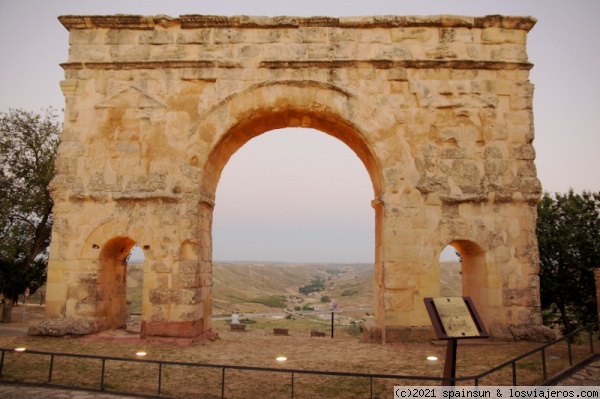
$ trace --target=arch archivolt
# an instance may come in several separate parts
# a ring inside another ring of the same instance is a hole
[[[190,140],[193,144],[188,152],[188,159],[201,159],[198,165],[201,170],[200,180],[206,184],[205,192],[212,198],[222,170],[232,155],[250,139],[271,130],[287,127],[299,127],[312,128],[336,137],[350,147],[361,160],[367,169],[374,187],[375,196],[381,195],[383,180],[380,162],[374,143],[370,141],[370,136],[381,130],[390,129],[390,126],[379,126],[376,110],[371,109],[371,116],[366,121],[355,116],[361,104],[369,103],[331,84],[311,81],[275,81],[255,84],[242,91],[229,96],[204,114],[195,125]],[[208,143],[202,141],[206,137],[212,140]],[[199,149],[204,150],[203,154],[199,154]],[[371,108],[365,104],[364,109]]]
[[[448,242],[463,255],[464,291],[474,297],[493,336],[508,337],[511,326],[540,326],[535,228],[535,206],[542,191],[534,167],[532,97],[525,38],[536,20],[517,17],[464,17],[290,18],[183,16],[179,18],[124,16],[69,16],[59,18],[70,32],[70,50],[61,87],[66,98],[65,123],[52,190],[56,210],[48,273],[47,316],[95,319],[99,329],[118,327],[122,320],[121,302],[107,300],[121,289],[118,283],[123,252],[136,242],[146,249],[142,335],[188,337],[212,332],[212,215],[219,178],[230,157],[252,138],[270,130],[287,127],[309,127],[338,138],[356,153],[369,173],[373,187],[375,254],[375,320],[365,328],[365,340],[430,338],[430,323],[422,299],[439,294],[439,253]]]

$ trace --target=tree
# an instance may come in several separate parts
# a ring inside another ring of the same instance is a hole
[[[300,287],[299,288],[299,292],[302,294],[307,295],[311,293],[316,292],[324,291],[325,287],[321,278],[316,278],[312,280],[310,284]]]
[[[48,108],[42,115],[18,109],[10,109],[8,113],[0,113],[0,293],[3,297],[2,302],[2,322],[9,322],[13,303],[27,287],[32,294],[45,282],[48,255],[47,251],[51,237],[53,201],[50,195],[49,184],[54,175],[54,162],[56,155],[61,127],[55,110]]]
[[[572,189],[566,194],[557,193],[553,196],[546,192],[538,206],[537,234],[540,256],[540,272],[541,302],[546,324],[559,324],[566,334],[575,328],[598,320],[594,274],[594,268],[600,267],[600,193],[584,192],[576,195]]]

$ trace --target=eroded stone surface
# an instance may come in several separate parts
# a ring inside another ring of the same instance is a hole
[[[471,297],[490,331],[541,325],[537,243],[535,234],[536,204],[542,192],[534,165],[532,95],[525,39],[536,20],[522,17],[402,16],[324,18],[185,15],[180,17],[119,15],[113,16],[67,16],[58,18],[69,31],[70,50],[61,87],[66,99],[65,120],[52,188],[55,216],[48,272],[47,317],[92,318],[101,331],[125,325],[126,256],[136,242],[145,249],[143,319],[147,336],[195,335],[211,331],[212,281],[211,228],[216,189],[222,170],[232,154],[253,137],[275,128],[306,127],[320,130],[345,142],[363,162],[373,183],[375,219],[375,329],[397,340],[430,325],[422,298],[439,296],[439,254],[449,242],[456,247],[463,259],[463,293]]]
[[[30,327],[29,328],[26,334],[34,336],[38,335],[51,336],[80,335],[87,335],[97,333],[98,329],[94,320],[81,318],[73,319],[75,318],[51,318]]]

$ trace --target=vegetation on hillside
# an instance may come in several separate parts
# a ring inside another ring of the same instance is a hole
[[[293,309],[297,306],[300,310],[305,304],[311,307],[318,304],[322,295],[339,302],[341,298],[342,287],[352,283],[351,288],[360,292],[356,295],[351,297],[344,297],[344,302],[352,306],[373,306],[374,274],[373,264],[257,264],[243,263],[237,264],[231,263],[221,264],[216,262],[213,266],[213,314],[227,314],[235,310],[241,313],[268,313],[276,309],[258,301],[248,302],[257,298],[274,297],[286,297],[286,308]],[[300,294],[299,288],[318,278],[322,281],[324,291],[318,296]],[[327,277],[336,275],[330,281]]]
[[[233,296],[230,298],[238,300],[242,302],[255,303],[261,304],[273,308],[286,308],[286,298],[283,296],[264,296],[256,298],[242,298]]]
[[[315,278],[308,284],[304,286],[300,287],[298,291],[302,294],[307,295],[311,293],[324,291],[325,289],[324,282],[323,280],[319,278]]]

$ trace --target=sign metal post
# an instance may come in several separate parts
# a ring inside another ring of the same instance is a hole
[[[24,299],[23,304],[24,302],[23,322],[26,322],[26,314],[27,300],[30,294],[30,290],[29,287],[27,287],[24,292]]]

